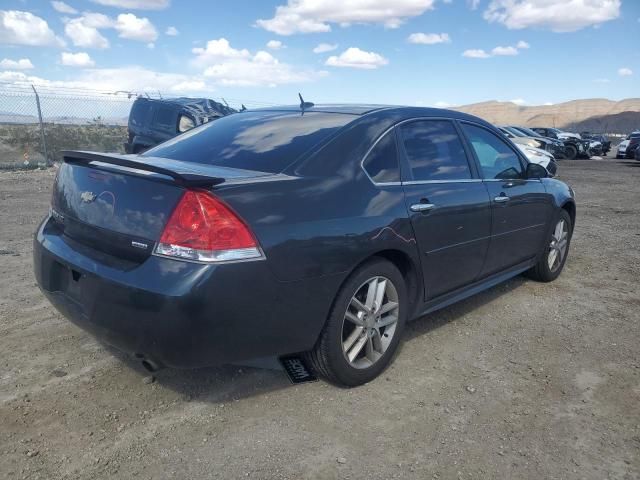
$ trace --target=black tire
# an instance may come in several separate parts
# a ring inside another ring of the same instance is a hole
[[[540,255],[537,264],[527,272],[527,276],[537,281],[544,282],[550,282],[556,279],[562,271],[569,253],[571,240],[573,231],[573,227],[570,216],[566,210],[561,209],[556,218],[553,226],[545,242],[543,251]],[[566,251],[557,267],[553,269],[550,268],[549,263],[550,244],[553,238],[555,227],[561,220],[565,221],[568,229],[567,238]]]
[[[376,378],[389,364],[398,348],[406,321],[408,306],[407,291],[404,279],[399,270],[389,261],[379,258],[374,258],[357,268],[349,277],[339,291],[331,308],[327,321],[313,350],[306,355],[317,372],[327,380],[339,386],[352,387],[362,385]],[[377,276],[385,277],[392,282],[398,296],[399,311],[395,331],[387,348],[379,359],[372,365],[366,368],[356,368],[350,364],[343,352],[343,323],[345,319],[345,313],[353,297],[368,280]]]
[[[571,145],[566,145],[565,148],[565,155],[566,159],[572,160],[576,159],[578,152],[577,148],[575,146]]]

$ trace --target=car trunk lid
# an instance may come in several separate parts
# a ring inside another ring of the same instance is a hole
[[[57,176],[52,197],[52,220],[60,232],[70,240],[125,260],[142,261],[152,253],[155,244],[161,236],[164,226],[186,189],[199,188],[211,188],[228,181],[241,180],[271,175],[263,172],[196,164],[163,158],[143,157],[132,155],[104,154],[64,151],[64,159]]]

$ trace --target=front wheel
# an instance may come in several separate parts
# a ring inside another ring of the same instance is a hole
[[[567,159],[572,160],[576,159],[577,155],[578,155],[578,151],[576,147],[572,145],[567,145],[565,148],[565,155]]]
[[[399,344],[406,320],[407,312],[407,293],[403,276],[393,264],[383,259],[374,259],[364,264],[354,271],[340,290],[335,300],[326,324],[314,349],[309,354],[309,358],[317,371],[328,380],[336,384],[349,387],[361,385],[370,381],[379,375],[390,362]]]
[[[532,269],[528,271],[528,275],[533,279],[544,282],[549,282],[555,280],[560,274],[566,261],[572,234],[572,228],[571,219],[567,211],[562,209],[559,214],[554,228],[551,233],[545,245],[545,250],[536,264]]]

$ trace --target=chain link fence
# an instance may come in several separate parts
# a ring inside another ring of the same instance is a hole
[[[107,92],[65,87],[54,87],[0,82],[0,169],[33,168],[46,167],[61,159],[61,150],[85,150],[124,153],[124,144],[127,139],[127,123],[132,104],[138,96],[143,95],[152,98],[171,98],[179,95],[164,95],[159,92],[152,93],[119,91]],[[273,105],[265,102],[233,100],[239,109],[242,103],[249,108]]]

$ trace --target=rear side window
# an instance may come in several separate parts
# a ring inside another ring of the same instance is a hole
[[[375,183],[400,182],[400,175],[397,152],[395,137],[395,132],[392,130],[384,135],[375,145],[366,158],[363,165],[368,174]]]
[[[483,128],[469,124],[463,123],[462,127],[470,142],[478,158],[484,178],[493,179],[518,179],[523,177],[523,168],[518,156],[505,142],[493,133]]]
[[[140,126],[145,125],[148,121],[149,112],[152,106],[146,101],[135,101],[131,111],[129,120],[131,124]]]
[[[471,175],[469,164],[462,143],[452,122],[445,120],[421,120],[405,124],[400,127],[401,137],[412,174],[415,181],[470,179]]]
[[[155,115],[154,122],[158,127],[168,130],[175,130],[175,118],[173,109],[160,106],[157,106]]]
[[[144,153],[145,157],[161,157],[197,163],[274,173],[280,172],[306,152],[358,117],[354,115],[317,112],[306,112],[302,116],[300,112],[282,111],[256,111],[231,114],[197,127],[167,141]]]

